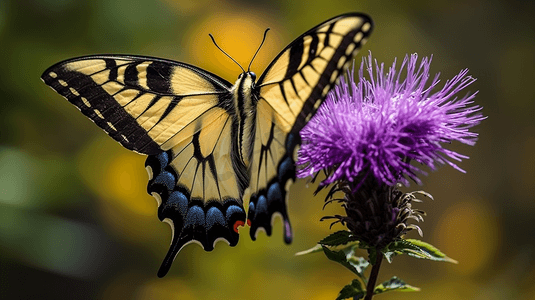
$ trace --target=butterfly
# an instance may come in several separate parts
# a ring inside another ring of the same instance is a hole
[[[373,27],[371,17],[361,13],[348,13],[330,19],[305,32],[281,51],[257,80],[253,72],[243,70],[234,84],[214,74],[186,63],[151,57],[127,55],[97,55],[74,58],[57,63],[43,72],[42,81],[66,98],[110,136],[126,148],[148,156],[145,166],[149,174],[148,193],[156,198],[158,205],[158,219],[170,224],[173,231],[171,245],[158,272],[159,277],[165,276],[178,253],[186,244],[197,242],[207,251],[212,251],[217,240],[226,240],[230,246],[235,246],[239,240],[238,227],[249,224],[252,241],[260,228],[271,236],[273,215],[282,215],[284,242],[291,243],[292,235],[286,204],[290,184],[295,180],[295,154],[300,141],[299,132],[314,114],[369,36]],[[248,197],[248,213],[243,207]]]

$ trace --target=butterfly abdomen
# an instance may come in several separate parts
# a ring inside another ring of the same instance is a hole
[[[254,127],[256,107],[255,106],[256,102],[253,96],[254,87],[256,76],[253,72],[243,72],[238,78],[232,90],[234,103],[236,110],[236,117],[238,125],[238,140],[240,159],[244,164],[247,169],[249,167],[251,156],[253,143],[252,143],[254,135]]]

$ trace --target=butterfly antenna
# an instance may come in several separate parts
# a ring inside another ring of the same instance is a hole
[[[251,68],[252,63],[254,60],[260,49],[264,43],[266,39],[267,33],[270,29],[271,28],[267,28],[264,33],[263,39],[260,45],[254,55],[250,62],[249,66],[248,67],[248,73],[250,70],[250,66]]]
[[[214,36],[213,38],[212,34],[209,34],[209,35],[213,42],[216,47],[228,57],[239,66],[244,73],[245,73],[245,71],[241,65],[234,59],[221,48],[219,47],[215,41]]]

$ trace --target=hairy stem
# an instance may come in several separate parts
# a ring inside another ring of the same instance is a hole
[[[364,299],[365,300],[371,300],[373,296],[376,283],[379,271],[383,257],[382,253],[379,251],[377,251],[378,255],[377,254],[376,262],[372,267],[372,268],[366,290],[366,295]]]

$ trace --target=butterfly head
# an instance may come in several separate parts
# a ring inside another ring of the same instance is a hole
[[[242,81],[242,80],[247,82],[249,81],[256,82],[256,75],[254,72],[250,71],[248,71],[241,73],[238,77],[238,81]]]
[[[249,71],[241,73],[238,77],[238,79],[242,79],[245,75],[246,77],[248,76],[252,78],[254,82],[255,80],[256,82],[256,75],[255,73],[251,71]]]
[[[256,74],[251,71],[247,71],[240,74],[235,84],[235,87],[239,90],[243,91],[253,89],[256,81]]]
[[[224,54],[237,64],[243,72],[239,75],[237,80],[234,86],[236,91],[242,91],[245,89],[252,89],[256,80],[256,74],[250,70],[252,63],[266,39],[267,32],[271,29],[267,28],[264,33],[262,41],[260,45],[253,56],[249,64],[247,71],[245,71],[243,67],[234,59],[221,48],[216,43],[214,38],[210,33],[209,35],[213,42],[216,47]]]

